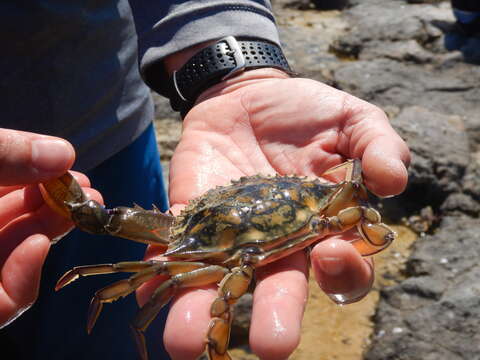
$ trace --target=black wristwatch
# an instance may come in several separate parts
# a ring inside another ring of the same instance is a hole
[[[268,67],[276,68],[291,73],[288,63],[280,47],[275,44],[264,40],[241,38],[236,38],[232,36],[228,36],[204,48],[187,61],[179,70],[174,72],[169,81],[168,87],[165,91],[173,109],[181,112],[183,117],[191,108],[200,94],[205,90],[215,84],[232,77],[246,70]]]

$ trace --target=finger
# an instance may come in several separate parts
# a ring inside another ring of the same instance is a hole
[[[254,295],[254,299],[250,332],[250,344],[253,351],[263,360],[274,360],[287,359],[299,343],[300,337],[301,323],[308,294],[308,269],[305,253],[299,252],[258,269],[256,274],[258,280]]]
[[[205,341],[209,323],[211,319],[210,314],[210,307],[217,295],[216,287],[210,287],[206,288],[185,291],[179,294],[171,304],[165,327],[164,336],[164,344],[168,352],[173,360],[189,360],[198,358],[205,349]]]
[[[4,226],[14,219],[23,215],[23,214],[37,210],[44,202],[37,185],[32,185],[14,191],[7,194],[0,198],[0,228]]]
[[[2,281],[0,285],[0,324],[4,324],[11,320],[23,310],[28,308],[37,298],[39,289],[41,274],[41,270],[47,255],[50,245],[49,239],[43,235],[37,234],[29,237],[18,246],[11,254],[6,261],[1,273]]]
[[[75,158],[75,153],[73,147],[66,141],[62,139],[48,136],[6,129],[0,129],[0,185],[6,185],[27,184],[42,181],[57,176],[59,176],[71,167]]]
[[[84,174],[80,172],[74,171],[69,171],[82,188],[90,188],[91,186],[91,184],[89,178]]]
[[[401,193],[407,185],[407,170],[410,160],[409,148],[392,127],[386,114],[379,108],[348,94],[345,99],[345,112],[347,116],[343,124],[337,146],[338,152],[348,158],[361,158],[366,186],[376,194],[382,196],[395,195]]]
[[[87,176],[79,172],[74,171],[70,171],[71,173],[77,181],[83,187],[90,187],[90,182]],[[0,197],[5,195],[9,193],[22,188],[26,186],[24,185],[14,185],[10,186],[0,186]]]
[[[13,191],[0,198],[0,228],[1,228],[14,219],[21,216],[26,213],[34,211],[44,204],[43,198],[37,185],[31,185]],[[90,182],[86,176],[80,173],[72,173],[81,186],[89,186]],[[90,189],[84,188],[85,191],[95,198],[101,199],[101,196],[95,191]]]
[[[336,303],[344,304],[357,301],[364,297],[370,291],[373,281],[373,266],[371,260],[363,258],[360,255],[352,245],[339,236],[335,236],[321,242],[314,247],[311,253],[311,262],[317,282],[324,292]]]
[[[17,246],[25,239],[34,234],[43,234],[51,240],[57,240],[66,234],[73,228],[72,222],[58,215],[44,203],[37,210],[26,213],[10,222],[0,230],[0,265],[4,263]],[[86,188],[85,191],[87,196],[102,203],[101,195],[93,189]]]
[[[0,186],[0,197],[1,197],[13,191],[20,189],[24,187],[24,185],[14,185],[10,186]]]
[[[408,173],[407,168],[410,161],[410,156],[406,146],[396,144],[389,138],[385,136],[380,136],[373,140],[366,148],[363,154],[362,161],[362,166],[365,184],[369,190],[379,196],[389,196],[399,194],[405,190],[408,179]]]

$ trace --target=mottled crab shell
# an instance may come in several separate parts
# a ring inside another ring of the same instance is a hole
[[[166,255],[180,258],[197,259],[216,259],[222,261],[228,258],[242,247],[256,246],[265,249],[274,248],[276,243],[301,229],[308,224],[313,215],[318,214],[327,206],[334,192],[338,189],[338,185],[330,185],[314,180],[292,176],[258,176],[243,177],[227,186],[218,187],[210,190],[198,198],[190,202],[186,208],[176,219],[171,229],[170,244]]]

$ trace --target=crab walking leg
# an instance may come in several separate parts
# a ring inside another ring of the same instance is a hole
[[[317,242],[327,235],[341,233],[356,226],[359,230],[361,237],[351,242],[362,256],[370,256],[386,248],[396,238],[396,233],[386,225],[380,222],[381,217],[377,211],[371,208],[360,206],[347,208],[341,211],[336,216],[328,217],[313,217],[308,228],[292,237],[281,246],[271,250],[251,255],[250,262],[264,265],[282,258],[307,247]]]
[[[115,263],[103,264],[87,265],[75,267],[64,274],[58,281],[54,289],[57,291],[74,281],[83,276],[87,276],[123,272],[139,272],[146,269],[155,269],[163,264],[167,264],[168,272],[169,275],[173,275],[189,271],[206,266],[204,263],[198,262],[178,262],[170,261],[170,262],[155,260],[151,260],[147,261],[131,261]]]
[[[354,160],[350,160],[332,168],[325,173],[323,175],[332,173],[342,169],[346,170],[345,178],[334,197],[334,201],[328,206],[324,213],[327,216],[333,216],[343,209],[350,207],[358,206],[360,204],[366,203],[368,199],[367,190],[363,184],[361,164],[360,160],[356,159]]]
[[[231,325],[233,318],[233,306],[238,300],[242,296],[246,293],[252,279],[254,270],[252,265],[244,264],[239,267],[234,268],[222,281],[219,285],[218,296],[212,305],[210,310],[212,318],[207,335],[207,353],[210,360],[227,360],[231,359],[227,351],[230,337]]]
[[[219,282],[228,274],[229,270],[224,267],[216,265],[205,265],[205,267],[191,271],[178,274],[161,284],[154,292],[148,302],[140,309],[132,323],[131,326],[136,342],[142,360],[148,360],[148,354],[144,333],[150,324],[157,315],[163,306],[169,302],[178,289],[190,287],[198,287]]]
[[[356,180],[354,181],[361,180],[361,169],[361,163],[359,159],[350,159],[327,170],[322,174],[322,176],[331,174],[342,170],[346,170],[345,180],[349,181],[352,180]]]
[[[160,212],[157,208],[146,210],[137,205],[133,208],[123,207],[108,209],[94,200],[89,200],[77,182],[70,173],[66,173],[60,177],[41,184],[40,189],[45,202],[55,211],[61,215],[72,220],[79,229],[92,234],[108,234],[148,244],[164,246],[168,246],[169,231],[175,217]]]
[[[67,285],[76,280],[80,277],[85,276],[104,274],[114,273],[121,272],[138,272],[150,267],[155,263],[152,261],[133,261],[129,262],[121,262],[113,264],[112,263],[106,264],[87,265],[75,267],[64,274],[57,282],[55,289],[57,291]]]
[[[337,215],[324,219],[323,224],[325,235],[329,233],[338,233],[343,232],[355,226],[356,226],[362,238],[352,241],[352,243],[362,256],[367,256],[372,255],[386,248],[397,236],[393,230],[385,224],[381,222],[381,215],[374,209],[369,207],[359,206],[342,209]]]
[[[71,272],[78,270],[76,276],[85,275],[103,274],[117,272],[138,272],[128,278],[113,283],[97,291],[91,301],[88,312],[87,323],[87,332],[90,333],[103,307],[103,303],[113,302],[119,298],[127,296],[134,291],[141,285],[147,281],[158,275],[164,275],[173,276],[183,273],[188,272],[208,266],[207,264],[198,262],[173,262],[150,260],[152,261],[125,262],[114,264],[110,264],[86,266],[75,268]]]

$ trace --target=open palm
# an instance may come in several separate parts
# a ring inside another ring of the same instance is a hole
[[[225,185],[241,176],[257,174],[274,174],[321,175],[324,171],[348,158],[361,158],[367,188],[379,195],[392,195],[400,193],[404,189],[407,179],[406,166],[409,160],[408,148],[391,127],[384,113],[376,107],[338,90],[312,80],[287,78],[283,73],[269,68],[248,72],[207,91],[185,118],[182,137],[171,163],[169,194],[173,212],[177,212],[191,199],[218,185]],[[263,359],[286,359],[297,345],[300,337],[300,325],[307,296],[308,261],[305,253],[301,252],[258,269],[250,336],[251,348]],[[310,260],[318,283],[331,298],[350,302],[358,300],[368,293],[373,279],[371,262],[362,258],[349,243],[336,236],[321,242],[313,249]],[[214,287],[184,291],[178,296],[172,305],[164,335],[165,344],[173,359],[192,359],[203,351],[205,335],[210,318],[209,307],[216,295]]]

